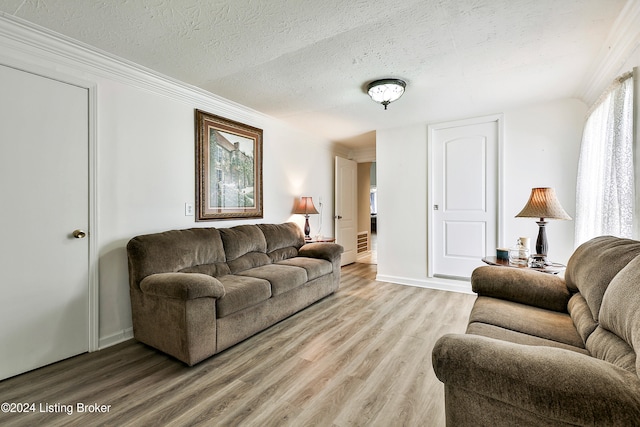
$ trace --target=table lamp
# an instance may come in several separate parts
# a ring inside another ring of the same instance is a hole
[[[294,208],[294,214],[303,214],[305,217],[305,224],[304,231],[306,240],[311,240],[310,235],[309,214],[317,214],[319,213],[313,204],[312,197],[301,197],[297,202]]]
[[[570,220],[572,219],[563,208],[557,198],[553,188],[533,188],[529,200],[521,212],[515,216],[518,217],[539,218],[540,220],[535,222],[540,226],[536,243],[536,249],[537,261],[542,261],[546,266],[551,264],[546,258],[548,251],[548,245],[545,228],[547,223],[544,219],[557,219]]]

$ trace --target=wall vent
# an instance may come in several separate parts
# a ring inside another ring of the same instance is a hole
[[[369,232],[367,231],[362,231],[357,233],[357,252],[358,254],[363,253],[369,251]]]

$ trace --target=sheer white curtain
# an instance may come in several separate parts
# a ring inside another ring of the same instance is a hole
[[[575,239],[576,246],[594,237],[601,235],[612,235],[620,237],[632,237],[633,229],[634,189],[633,134],[633,75],[629,73],[620,77],[608,90],[594,108],[587,120],[583,135],[578,168],[576,202]]]

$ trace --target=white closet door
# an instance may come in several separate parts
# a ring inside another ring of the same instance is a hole
[[[0,196],[2,203],[0,214],[0,331],[0,380],[88,351],[89,344],[88,273],[89,268],[88,221],[89,212],[88,165],[88,90],[55,80],[0,65]],[[83,230],[87,236],[78,233],[74,238],[74,230]]]
[[[483,264],[480,258],[495,253],[497,238],[497,191],[498,125],[496,121],[434,129],[432,135],[432,166],[432,208],[433,232],[432,253],[430,258],[433,275],[458,278],[469,278],[473,270]]]

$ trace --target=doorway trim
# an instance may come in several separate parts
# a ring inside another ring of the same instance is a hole
[[[497,219],[497,241],[500,246],[504,240],[504,182],[503,178],[504,168],[504,114],[496,114],[454,121],[437,123],[428,125],[427,138],[427,168],[428,166],[427,183],[427,277],[434,278],[433,263],[434,245],[433,238],[434,234],[433,225],[433,211],[430,207],[434,204],[433,196],[434,192],[433,186],[435,182],[434,171],[434,157],[433,153],[434,135],[435,131],[452,127],[458,127],[490,122],[496,122],[498,133],[497,176],[497,205],[496,209]]]
[[[88,234],[89,234],[87,267],[88,275],[88,318],[89,322],[87,326],[88,336],[88,352],[99,350],[99,291],[98,224],[98,168],[97,156],[98,152],[97,119],[97,83],[47,68],[5,56],[0,56],[0,65],[61,82],[87,90],[88,100],[88,133],[87,137],[88,149],[88,198],[89,202],[88,211]]]

